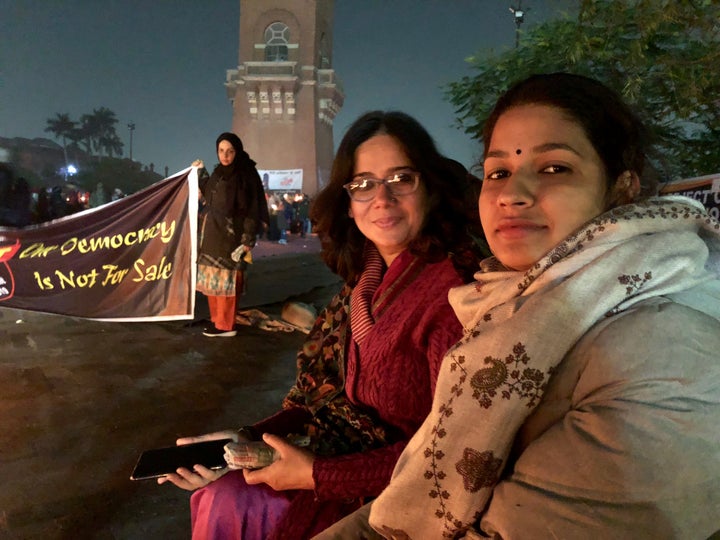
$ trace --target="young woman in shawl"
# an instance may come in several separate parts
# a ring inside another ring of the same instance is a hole
[[[240,431],[219,432],[206,437],[261,438],[276,450],[280,460],[260,470],[217,472],[199,466],[193,471],[182,469],[164,479],[186,489],[202,488],[191,497],[193,538],[306,539],[362,505],[367,499],[378,495],[388,482],[398,456],[429,411],[437,375],[444,354],[463,332],[447,300],[448,289],[469,282],[477,266],[472,235],[479,232],[477,213],[467,191],[472,189],[466,169],[439,154],[431,137],[418,122],[403,113],[374,111],[361,116],[349,129],[339,146],[328,186],[314,198],[310,213],[322,242],[322,256],[329,267],[345,279],[346,285],[321,313],[298,355],[298,376],[279,413]],[[309,435],[309,447],[298,448],[286,440],[286,435]],[[178,444],[193,442],[199,438],[183,438]]]
[[[269,221],[263,186],[254,162],[244,150],[240,138],[233,133],[225,132],[216,139],[216,150],[219,162],[209,177],[205,174],[200,177],[199,185],[204,204],[201,214],[197,282],[197,290],[207,296],[212,325],[203,331],[203,335],[210,337],[231,337],[236,335],[235,320],[237,297],[242,294],[244,271],[247,265],[243,257],[255,246],[257,236],[265,223]],[[202,166],[202,162],[194,162],[193,166]]]
[[[484,178],[479,199],[480,217],[493,257],[483,261],[475,283],[450,291],[450,301],[464,327],[465,337],[448,352],[441,369],[431,413],[401,456],[389,486],[374,502],[318,538],[388,538],[399,539],[452,538],[707,538],[720,529],[720,283],[717,272],[720,226],[697,201],[677,196],[655,197],[646,170],[643,126],[615,93],[592,79],[560,73],[530,77],[514,86],[500,99],[485,126]]]

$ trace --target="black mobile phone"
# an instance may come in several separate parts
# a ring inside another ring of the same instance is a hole
[[[140,456],[130,477],[131,480],[138,480],[156,478],[174,472],[180,467],[191,469],[197,463],[211,469],[219,469],[227,466],[224,457],[224,446],[233,439],[221,439],[176,446],[146,450]]]

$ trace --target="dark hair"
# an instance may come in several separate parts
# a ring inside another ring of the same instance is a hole
[[[559,72],[548,74],[536,74],[516,83],[500,97],[487,120],[483,128],[484,157],[488,151],[492,134],[498,118],[509,109],[517,106],[534,104],[551,106],[562,110],[581,126],[603,163],[609,190],[613,187],[619,176],[626,171],[636,172],[641,181],[641,196],[655,195],[657,188],[657,176],[646,160],[650,147],[647,130],[642,122],[617,93],[598,81],[581,75]]]
[[[479,236],[479,222],[476,200],[469,204],[467,195],[471,189],[468,173],[462,165],[441,155],[430,135],[415,119],[404,113],[396,111],[372,111],[361,116],[349,127],[340,144],[333,163],[329,184],[313,199],[310,214],[322,242],[322,257],[330,269],[352,285],[359,277],[363,264],[363,252],[366,239],[349,215],[350,199],[343,187],[351,178],[354,172],[356,150],[363,143],[377,134],[387,134],[396,139],[410,160],[413,167],[420,172],[428,200],[427,214],[422,229],[408,247],[413,254],[429,262],[436,262],[451,255],[455,266],[468,282],[477,268],[477,259],[472,234]]]

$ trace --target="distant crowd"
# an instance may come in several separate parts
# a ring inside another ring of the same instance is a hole
[[[71,183],[49,187],[33,188],[25,178],[18,176],[8,164],[0,163],[0,226],[20,228],[49,221],[70,215],[89,208],[98,206],[125,196],[121,190],[116,188],[110,194],[109,201],[101,182],[93,192],[86,191]],[[270,221],[261,236],[268,240],[282,244],[287,243],[287,233],[298,234],[302,237],[311,232],[311,225],[309,216],[310,198],[307,194],[296,192],[279,193],[267,191],[266,196]]]
[[[71,183],[49,187],[32,188],[26,179],[21,176],[17,176],[9,165],[0,162],[0,226],[20,228],[49,221],[70,215],[91,207],[95,207],[108,202],[102,184],[98,185],[93,193],[85,191]],[[111,201],[124,196],[120,189],[115,189],[111,196]]]
[[[296,193],[290,193],[280,194],[276,192],[266,192],[266,196],[270,221],[266,233],[267,240],[283,244],[287,243],[287,232],[298,234],[302,237],[311,232],[311,224],[309,216],[310,200],[308,194]]]

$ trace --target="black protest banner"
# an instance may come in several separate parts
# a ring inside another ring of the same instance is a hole
[[[126,321],[188,319],[193,317],[195,290],[195,263],[197,204],[197,175],[195,169],[187,169],[132,195],[105,205],[37,226],[20,229],[0,228],[0,308],[5,307],[94,319]]]

